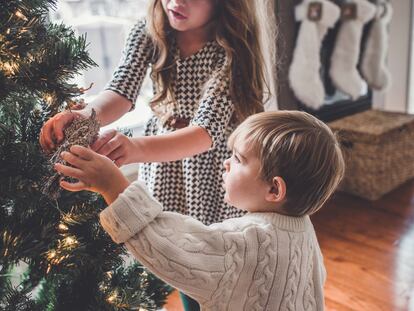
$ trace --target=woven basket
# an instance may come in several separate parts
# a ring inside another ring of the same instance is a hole
[[[414,115],[396,113],[373,110],[369,110],[332,122],[328,124],[338,136],[342,146],[346,164],[346,171],[344,179],[340,186],[340,190],[371,200],[375,200],[414,177]]]

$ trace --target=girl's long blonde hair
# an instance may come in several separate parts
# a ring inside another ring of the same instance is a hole
[[[275,76],[274,71],[275,22],[273,16],[273,8],[270,4],[272,0],[216,0],[215,31],[215,38],[217,42],[225,51],[227,68],[224,69],[230,77],[230,93],[235,109],[235,117],[238,122],[243,121],[248,116],[258,112],[263,111],[264,103],[274,97],[275,86],[273,77]],[[172,97],[172,73],[174,69],[174,60],[168,48],[172,44],[173,36],[173,31],[163,10],[161,0],[151,0],[149,7],[149,13],[147,17],[148,30],[154,45],[154,63],[152,69],[152,77],[160,86],[151,103],[153,107],[167,105]]]

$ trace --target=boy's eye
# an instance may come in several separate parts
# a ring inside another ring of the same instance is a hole
[[[240,160],[238,156],[233,152],[233,155],[232,155],[236,162],[239,163],[240,163]]]

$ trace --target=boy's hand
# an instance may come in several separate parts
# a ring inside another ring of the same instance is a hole
[[[76,145],[71,147],[70,152],[62,152],[61,156],[65,161],[74,167],[67,166],[60,164],[55,164],[55,169],[61,174],[78,179],[79,181],[75,183],[72,183],[65,181],[60,182],[61,187],[69,191],[75,191],[88,190],[102,194],[107,203],[110,204],[130,185],[128,181],[116,165],[108,158],[97,153],[90,149]]]

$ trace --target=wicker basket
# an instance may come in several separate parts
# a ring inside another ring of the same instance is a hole
[[[373,110],[369,110],[327,124],[337,133],[342,145],[346,164],[345,178],[338,189],[371,200],[375,200],[414,177],[414,115],[396,113]]]

